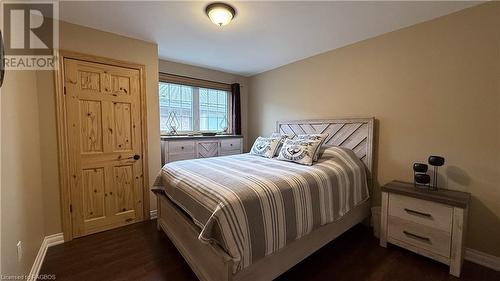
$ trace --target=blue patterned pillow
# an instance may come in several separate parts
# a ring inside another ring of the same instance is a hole
[[[272,133],[270,137],[271,138],[278,138],[280,141],[276,150],[275,156],[278,156],[280,151],[283,144],[286,139],[290,139],[294,137],[287,134],[277,133]]]
[[[312,140],[320,141],[320,143],[317,148],[314,154],[313,161],[315,162],[318,160],[319,156],[320,149],[321,147],[324,143],[329,135],[330,134],[302,134],[297,136],[297,139],[301,139]]]
[[[316,149],[320,146],[321,142],[318,140],[296,139],[286,139],[279,153],[278,160],[288,161],[293,162],[300,164],[307,165],[312,165]]]
[[[256,140],[253,145],[251,149],[250,154],[269,158],[273,158],[278,148],[280,142],[281,142],[280,138],[267,138],[259,136]]]

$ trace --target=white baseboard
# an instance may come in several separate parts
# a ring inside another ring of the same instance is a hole
[[[49,247],[64,243],[64,240],[63,233],[59,233],[51,235],[45,237],[41,245],[27,279],[29,281],[36,281],[37,279],[42,265],[46,254]]]
[[[500,257],[495,256],[476,250],[468,248],[465,249],[465,254],[464,259],[472,262],[489,268],[498,271],[500,271]]]
[[[157,219],[158,215],[157,214],[157,210],[150,210],[150,218],[151,220],[156,219]]]

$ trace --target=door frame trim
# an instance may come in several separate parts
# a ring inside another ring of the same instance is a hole
[[[56,118],[58,146],[59,176],[61,215],[62,228],[65,242],[73,240],[72,219],[70,210],[71,200],[70,192],[69,151],[67,136],[67,123],[66,108],[64,88],[64,59],[72,59],[110,65],[120,67],[135,69],[140,72],[139,82],[140,86],[141,133],[143,181],[143,220],[150,220],[150,205],[149,190],[148,157],[147,121],[146,94],[146,78],[145,65],[108,58],[64,50],[58,50],[56,55],[58,66],[54,73],[55,85]]]

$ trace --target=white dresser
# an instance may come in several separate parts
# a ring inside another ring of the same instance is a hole
[[[161,148],[162,154],[161,156],[162,166],[167,163],[180,160],[214,157],[239,154],[243,153],[243,136],[231,136],[225,135],[223,136],[161,136]]]

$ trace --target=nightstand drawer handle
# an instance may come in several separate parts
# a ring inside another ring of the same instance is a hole
[[[430,238],[425,237],[415,234],[411,233],[407,231],[403,231],[403,232],[405,235],[410,237],[411,238],[424,241],[429,242],[430,242]]]
[[[405,211],[410,214],[417,215],[430,218],[431,216],[432,218],[431,214],[421,212],[405,208],[404,209]]]

